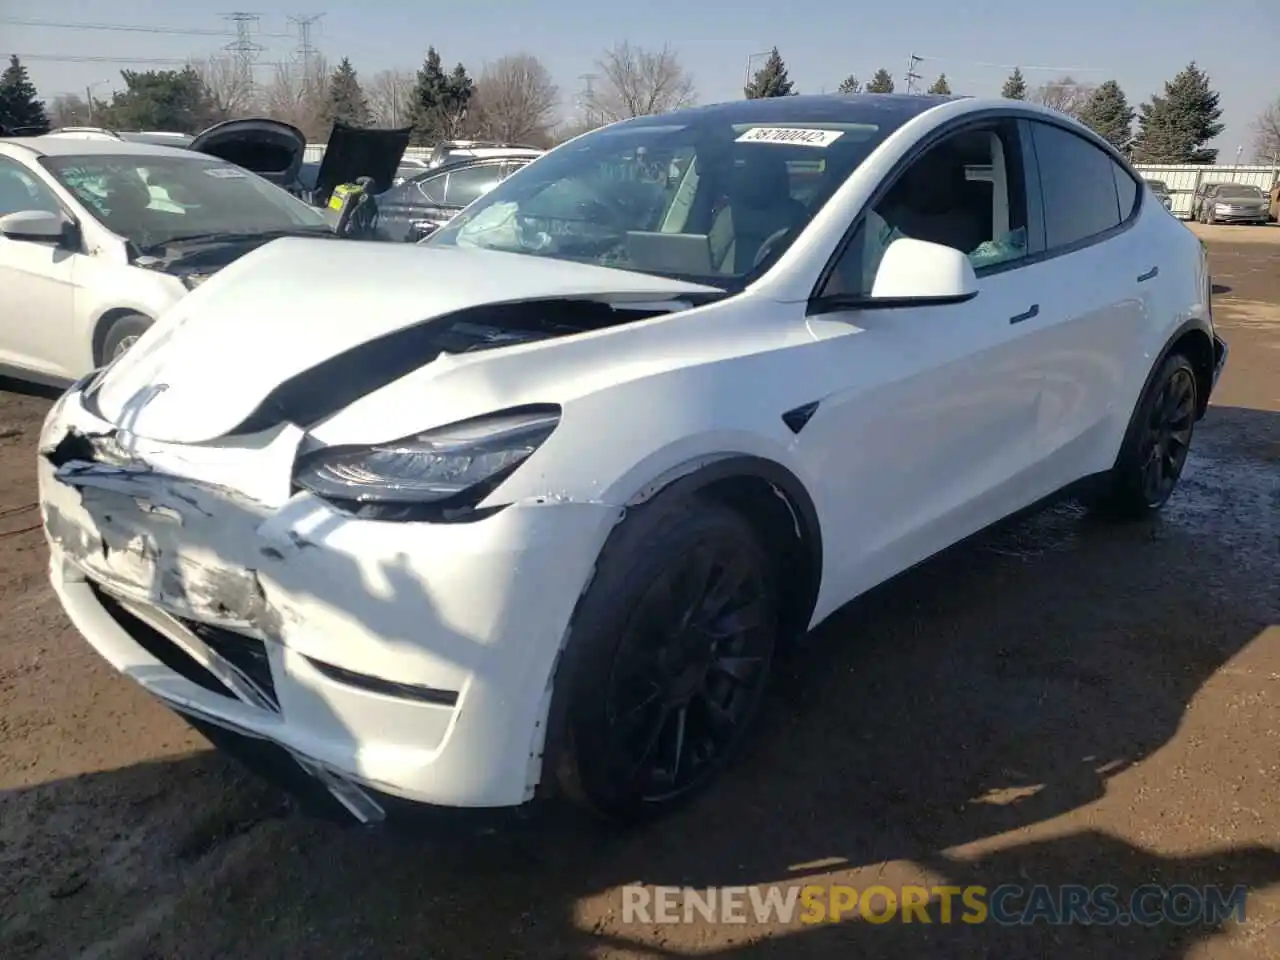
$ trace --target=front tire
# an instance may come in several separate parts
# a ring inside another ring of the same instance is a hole
[[[98,354],[95,358],[95,364],[99,366],[111,362],[130,348],[134,342],[154,324],[150,317],[136,313],[129,313],[118,317],[112,321],[103,336]]]
[[[575,615],[557,696],[566,696],[564,748],[556,773],[561,790],[572,800],[605,820],[633,823],[663,815],[707,787],[739,747],[760,706],[777,640],[779,603],[776,571],[755,530],[740,513],[715,501],[694,497],[667,504],[655,500],[626,522],[603,551],[592,582]]]
[[[1152,379],[1137,405],[1115,464],[1108,476],[1105,488],[1094,504],[1102,513],[1117,519],[1137,519],[1163,507],[1176,488],[1185,464],[1199,408],[1198,386],[1194,369],[1186,355],[1175,353],[1164,360],[1156,376]]]

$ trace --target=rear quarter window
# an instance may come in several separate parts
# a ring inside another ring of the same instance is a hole
[[[1116,165],[1110,156],[1084,138],[1061,128],[1047,123],[1031,122],[1043,198],[1047,247],[1050,251],[1082,243],[1119,225],[1122,219],[1115,175]],[[1128,208],[1131,212],[1136,196]]]

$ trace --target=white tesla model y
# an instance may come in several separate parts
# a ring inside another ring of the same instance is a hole
[[[1172,493],[1227,351],[1214,331],[1204,250],[1112,148],[1069,118],[1021,102],[865,94],[732,102],[618,123],[568,142],[506,180],[421,246],[281,238],[228,266],[173,306],[125,355],[70,389],[50,412],[39,449],[39,484],[55,588],[73,622],[106,659],[216,739],[248,756],[284,758],[272,768],[368,822],[408,804],[503,808],[566,793],[603,817],[629,820],[665,810],[708,783],[744,738],[776,653],[858,594],[1002,518],[1070,489],[1121,517],[1158,509]]]

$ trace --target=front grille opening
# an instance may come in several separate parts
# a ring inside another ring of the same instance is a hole
[[[89,585],[100,604],[118,625],[128,633],[130,637],[157,660],[186,679],[208,691],[229,698],[236,699],[234,693],[205,667],[161,633],[129,612],[114,598],[90,580]]]
[[[266,645],[263,641],[226,629],[195,621],[178,618],[181,623],[218,655],[234,666],[252,682],[278,711],[279,705]]]

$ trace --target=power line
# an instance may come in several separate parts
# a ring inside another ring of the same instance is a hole
[[[0,24],[20,26],[66,29],[85,31],[107,31],[175,35],[221,37],[236,37],[236,32],[203,28],[189,28],[128,24],[114,24],[83,22],[59,21],[14,17],[0,17]],[[264,33],[260,36],[276,38],[290,38],[293,34],[285,33]]]
[[[135,57],[123,57],[76,55],[38,54],[17,53],[13,54],[23,61],[34,61],[80,63],[109,63],[132,64],[174,65],[185,65],[191,62],[191,58]],[[265,66],[275,66],[284,64],[275,61],[261,63]]]

